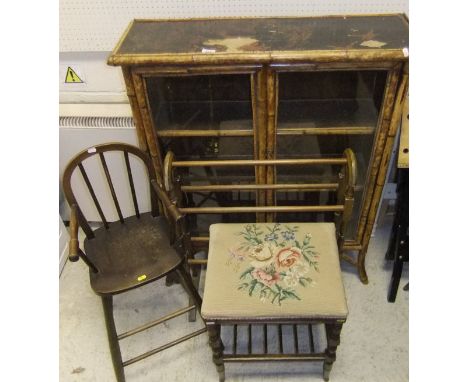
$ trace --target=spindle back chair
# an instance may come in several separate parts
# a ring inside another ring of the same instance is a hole
[[[66,198],[71,207],[70,226],[69,260],[73,262],[82,259],[89,267],[90,281],[93,291],[101,296],[112,358],[116,377],[119,382],[125,381],[124,367],[186,340],[204,332],[206,327],[172,342],[123,362],[118,341],[135,334],[195,309],[200,311],[201,299],[187,271],[184,259],[189,251],[190,241],[185,231],[184,216],[172,202],[157,180],[151,161],[147,155],[136,147],[122,143],[108,143],[88,148],[75,156],[69,163],[64,172],[63,179],[63,187]],[[125,333],[117,334],[113,313],[113,301],[112,296],[141,286],[157,280],[167,275],[172,275],[180,280],[189,297],[189,306]],[[122,153],[125,164],[125,169],[130,187],[135,215],[124,217],[105,157],[108,152]],[[111,223],[104,213],[97,194],[82,162],[94,156],[98,156],[119,219]],[[102,227],[93,231],[79,205],[72,186],[72,177],[77,168],[81,175],[102,221]],[[138,203],[136,189],[141,186],[135,184],[130,159],[132,155],[143,163],[148,175],[151,204],[150,211],[142,213]],[[79,248],[78,231],[81,226],[86,236],[84,243],[85,252]]]
[[[352,150],[346,149],[340,158],[283,159],[269,160],[221,160],[177,161],[172,153],[168,153],[165,159],[165,186],[183,214],[239,214],[256,213],[257,221],[248,223],[224,223],[211,225],[209,238],[192,237],[195,243],[209,241],[208,260],[188,258],[188,263],[197,266],[207,263],[202,310],[202,316],[207,324],[214,361],[221,381],[225,379],[224,362],[288,361],[323,361],[323,377],[327,382],[334,361],[342,327],[348,313],[338,257],[351,262],[355,261],[343,252],[346,228],[352,214],[356,176],[356,159]],[[185,167],[257,166],[269,171],[275,171],[277,166],[299,166],[340,165],[336,183],[282,184],[227,184],[183,185],[177,169]],[[336,192],[336,204],[322,205],[278,205],[195,207],[184,207],[185,194],[193,192],[225,192],[253,190],[267,193],[265,200],[275,200],[275,190],[290,192],[301,190],[327,190]],[[293,222],[282,224],[275,214],[285,212],[301,213],[310,212],[334,212],[334,223]],[[323,352],[315,348],[312,325],[319,325],[325,328],[327,345]],[[233,325],[232,351],[225,354],[221,331],[221,325]],[[254,326],[263,326],[263,353],[253,352],[252,331]],[[298,325],[308,325],[309,351],[298,350]],[[287,353],[283,345],[284,325],[293,325],[294,351]],[[239,351],[237,326],[248,326],[247,353]],[[277,326],[278,352],[272,354],[267,334],[267,326]],[[196,285],[200,276],[195,272]]]

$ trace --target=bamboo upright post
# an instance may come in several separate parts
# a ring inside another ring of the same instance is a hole
[[[256,109],[257,120],[254,143],[257,150],[255,159],[263,160],[267,158],[266,150],[267,134],[267,95],[266,86],[267,72],[265,68],[263,68],[256,73],[256,92],[257,98],[255,107]],[[262,165],[260,166],[256,166],[256,178],[258,184],[267,184],[266,173],[266,167]],[[266,206],[266,191],[262,190],[257,190],[257,199],[256,206]],[[266,221],[266,217],[265,213],[257,213],[256,216],[257,222],[262,222]]]
[[[126,87],[127,94],[131,108],[135,126],[140,149],[146,152],[148,151],[146,137],[143,124],[142,118],[137,100],[130,67],[122,66],[122,71]]]
[[[277,73],[271,69],[267,69],[267,136],[266,159],[272,160],[276,158],[276,127],[277,105]],[[268,166],[266,169],[266,184],[274,184],[276,180],[276,170],[275,166]],[[275,205],[275,192],[272,190],[268,190],[266,194],[266,204],[269,206]],[[267,214],[266,221],[271,222],[275,220],[275,214]]]
[[[395,97],[397,87],[400,76],[400,64],[394,69],[389,71],[384,93],[383,104],[378,123],[378,132],[375,141],[371,158],[373,158],[366,183],[367,185],[367,190],[361,211],[359,222],[357,237],[359,241],[363,238],[365,226],[368,216],[372,199],[373,189],[377,176],[388,131],[391,119]]]
[[[133,82],[139,109],[141,114],[144,130],[149,151],[156,174],[158,182],[162,182],[162,162],[155,132],[146,101],[146,91],[142,77],[133,73],[132,76]]]
[[[367,275],[365,269],[365,260],[369,243],[376,217],[380,200],[385,183],[386,176],[395,138],[401,119],[402,111],[408,84],[408,66],[406,63],[399,84],[391,120],[387,137],[382,155],[382,159],[380,163],[376,184],[369,210],[370,212],[366,222],[363,241],[363,248],[359,253],[357,263],[359,275],[362,282],[366,284],[368,281]]]

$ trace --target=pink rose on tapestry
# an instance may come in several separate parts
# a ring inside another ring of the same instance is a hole
[[[289,268],[293,266],[301,257],[301,250],[295,247],[288,247],[280,250],[276,255],[276,265],[280,268]]]
[[[256,269],[252,271],[252,276],[259,281],[265,285],[266,285],[270,287],[280,280],[280,274],[276,272],[272,274],[268,273],[261,269]]]

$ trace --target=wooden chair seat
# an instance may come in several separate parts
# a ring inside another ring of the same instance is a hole
[[[170,272],[181,263],[182,259],[171,246],[169,240],[169,228],[164,218],[160,216],[152,217],[150,213],[144,213],[138,218],[134,216],[124,219],[124,223],[118,222],[109,223],[109,228],[102,227],[94,231],[95,237],[91,239],[85,239],[84,246],[86,254],[99,270],[98,273],[90,272],[91,287],[98,295],[117,294],[152,281]]]
[[[295,320],[299,321],[328,320],[346,320],[348,312],[339,263],[339,256],[334,223],[258,223],[256,224],[215,224],[210,226],[210,238],[204,297],[202,307],[202,316],[208,321],[233,321],[262,322],[266,319],[271,320]]]

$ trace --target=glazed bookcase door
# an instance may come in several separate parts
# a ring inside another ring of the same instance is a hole
[[[360,213],[366,190],[369,168],[372,160],[373,148],[377,132],[387,76],[387,70],[332,70],[322,71],[279,72],[276,77],[277,105],[276,138],[274,150],[277,158],[292,158],[333,157],[340,156],[346,148],[351,148],[356,155],[358,167],[358,178],[352,219],[345,237],[349,241],[358,242],[357,236]],[[295,171],[285,171],[279,167],[276,171],[276,182],[302,183],[307,182],[329,182],[335,178],[340,168],[332,165],[314,169],[297,167]],[[314,204],[334,204],[336,193],[328,191],[287,193],[276,192],[275,196],[276,204],[281,205],[304,201]],[[332,216],[312,214],[301,214],[300,218],[309,221],[331,221]],[[281,221],[290,221],[297,220],[299,216],[278,213],[277,219]]]
[[[255,159],[255,125],[252,98],[254,75],[250,73],[242,74],[209,74],[174,76],[148,76],[145,80],[146,91],[150,115],[157,139],[162,159],[170,149],[175,155],[176,160],[239,159]],[[256,176],[254,168],[189,167],[179,170],[181,185],[202,185],[240,183],[255,183]],[[184,195],[184,205],[188,207],[213,206],[256,206],[256,192],[213,192],[211,193],[188,193]],[[247,221],[255,219],[255,215],[236,216],[226,215],[191,215],[191,233],[198,235],[206,235],[210,224],[218,222],[231,222],[233,218]]]

